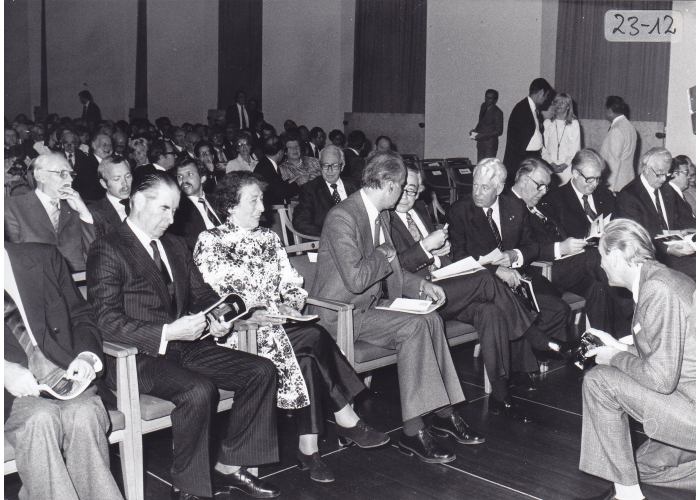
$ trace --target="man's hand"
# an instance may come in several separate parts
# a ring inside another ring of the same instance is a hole
[[[499,266],[496,271],[496,276],[506,283],[509,287],[513,288],[517,286],[520,282],[520,273],[516,270],[501,266]]]
[[[205,314],[201,312],[196,314],[184,316],[167,325],[166,338],[167,341],[181,340],[184,341],[192,341],[196,340],[200,337],[206,326],[206,321]]]
[[[434,302],[434,303],[442,305],[445,302],[446,298],[444,291],[441,287],[430,282],[426,280],[422,280],[420,287],[421,293],[421,299],[423,294]]]
[[[79,216],[83,218],[88,217],[92,217],[87,207],[77,191],[76,191],[70,187],[66,187],[59,189],[58,193],[60,199],[65,199],[70,207],[78,212]]]
[[[421,240],[421,244],[426,251],[431,252],[438,249],[442,248],[445,244],[447,240],[447,236],[446,232],[441,229],[439,229],[429,234],[427,237],[426,237]]]
[[[691,255],[695,253],[695,248],[690,244],[684,241],[682,242],[674,243],[670,245],[667,245],[667,253],[672,256],[681,257]]]
[[[262,326],[281,325],[285,323],[285,320],[282,318],[271,318],[268,316],[269,312],[266,308],[255,309],[250,318],[250,321],[254,322]]]
[[[298,311],[292,307],[286,304],[282,303],[278,303],[277,306],[278,309],[280,314],[282,314],[294,317],[299,317],[303,315]]]
[[[502,257],[497,261],[493,262],[494,265],[508,267],[512,266],[513,263],[517,261],[518,257],[518,253],[514,250],[507,250],[502,252]]]
[[[583,250],[586,246],[586,241],[583,239],[579,239],[571,237],[559,243],[559,247],[560,251],[562,257],[567,255],[574,254]]]
[[[391,245],[386,242],[376,247],[376,251],[377,250],[384,254],[388,262],[392,262],[396,255],[396,249]]]
[[[605,346],[612,347],[620,351],[627,351],[627,346],[623,343],[614,338],[612,335],[604,331],[593,328],[588,328],[586,331],[599,339]]]
[[[209,333],[214,337],[218,338],[227,335],[230,331],[233,324],[234,320],[229,321],[227,322],[218,320],[210,316],[209,319]]]
[[[39,390],[37,381],[30,371],[26,368],[16,363],[13,363],[5,360],[4,365],[4,386],[7,391],[15,397],[34,396],[39,396]]]
[[[613,356],[621,351],[614,347],[605,345],[594,348],[588,351],[585,356],[588,358],[595,356],[595,360],[597,364],[602,365],[609,365],[611,360]]]
[[[85,360],[76,358],[71,363],[66,370],[66,378],[78,381],[92,381],[95,377],[95,372],[93,366]]]
[[[451,251],[451,245],[449,241],[450,240],[446,241],[444,245],[440,248],[431,252],[431,254],[440,257],[448,255]]]

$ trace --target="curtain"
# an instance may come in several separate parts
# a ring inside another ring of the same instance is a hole
[[[577,103],[578,118],[595,119],[604,119],[604,100],[609,95],[617,95],[625,99],[630,108],[630,118],[639,121],[666,121],[670,52],[670,43],[630,42],[607,42],[604,35],[604,16],[607,10],[671,10],[671,1],[626,1],[560,0],[558,16],[556,62],[556,90],[570,94]]]
[[[427,0],[356,0],[353,93],[353,112],[394,113],[425,113],[426,42]]]
[[[218,109],[224,109],[229,105],[235,102],[235,93],[239,90],[246,92],[248,98],[258,99],[259,105],[262,92],[262,2],[258,0],[219,0],[219,36],[218,103]]]

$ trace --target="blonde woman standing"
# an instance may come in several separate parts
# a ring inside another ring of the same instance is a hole
[[[573,111],[573,102],[571,96],[565,93],[558,93],[554,99],[550,109],[551,117],[544,122],[544,146],[542,150],[542,158],[549,163],[552,168],[553,172],[557,174],[559,186],[569,182],[572,175],[571,168],[571,162],[575,154],[581,149],[580,128],[579,123]]]

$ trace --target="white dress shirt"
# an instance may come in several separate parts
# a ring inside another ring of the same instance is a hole
[[[120,219],[122,222],[127,216],[126,211],[126,207],[121,204],[121,200],[115,197],[109,193],[106,193],[106,197],[107,199],[117,212]]]
[[[375,239],[375,222],[379,212],[372,202],[367,196],[364,189],[360,190],[362,200],[367,212],[368,217],[370,225],[372,236],[372,241],[376,240]],[[383,232],[381,224],[380,226],[379,243],[381,244],[385,242],[385,238]]]
[[[540,130],[539,123],[536,106],[533,100],[528,96],[527,98],[529,106],[530,107],[535,124],[535,129],[534,133],[529,142],[526,148],[526,151],[540,151],[543,147],[543,139],[542,134]]]
[[[41,190],[37,188],[35,192],[39,200],[46,211],[50,218],[54,208],[51,203],[52,199]],[[85,215],[80,215],[80,220],[88,224],[93,224],[93,217],[89,212]],[[57,198],[58,202],[60,208],[60,199]]]
[[[344,186],[342,179],[339,178],[336,182],[337,190],[340,197],[341,201],[346,199],[347,197],[347,193]],[[333,190],[333,189],[327,181],[326,184],[332,196]]]
[[[654,194],[654,190],[648,183],[644,175],[640,175],[641,181],[651,200],[653,206],[656,207],[656,202]],[[669,224],[665,206],[662,194],[659,187],[659,201],[661,205],[661,208],[665,222],[666,222],[666,226],[670,229],[670,225]]]
[[[489,207],[482,208],[486,217],[488,218],[487,212],[490,207],[493,210],[492,217],[498,229],[501,239],[503,238],[503,233],[501,228],[500,213],[500,206],[499,201],[500,197],[497,197],[495,202]],[[524,261],[521,251],[517,249],[512,249],[516,252],[517,256],[516,260],[511,264],[511,268],[518,268],[522,266]],[[521,198],[514,190],[513,192],[517,198]]]
[[[250,126],[247,111],[243,105],[237,103],[237,107],[239,118],[239,123],[243,126],[240,128],[249,128]]]
[[[583,200],[583,193],[580,192],[572,182],[572,187],[578,199],[580,206],[585,210]],[[590,207],[593,212],[597,213],[595,202],[593,194],[589,194],[587,199]],[[591,223],[594,220],[587,216],[587,217]]]
[[[416,225],[423,239],[425,238],[430,234],[417,213],[414,209],[410,209],[408,212]],[[440,268],[441,266],[440,258],[437,256],[430,253],[423,245],[423,241],[422,239],[419,243],[424,252],[429,258],[433,258],[433,264],[436,268]],[[408,230],[408,224],[407,220],[406,213],[395,211],[396,214],[406,227]]]
[[[213,229],[216,225],[216,220],[212,221],[209,217],[205,208],[202,203],[199,202],[200,199],[203,199],[207,207],[211,212],[211,213],[215,213],[209,203],[206,199],[204,195],[202,195],[201,198],[197,196],[188,196],[188,197],[198,210],[204,221],[206,229]]]

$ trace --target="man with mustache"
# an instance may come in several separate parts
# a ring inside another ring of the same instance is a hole
[[[132,176],[130,167],[125,157],[114,155],[103,160],[98,167],[98,175],[100,179],[100,183],[106,190],[106,197],[88,206],[95,220],[95,227],[96,237],[99,238],[116,228],[129,215],[127,210],[132,183]]]
[[[78,192],[71,187],[75,173],[65,156],[59,153],[51,153],[38,156],[33,163],[37,189],[22,196],[6,197],[5,202],[5,210],[4,227],[6,240],[15,243],[43,243],[55,245],[67,261],[71,271],[76,272],[85,270],[87,252],[95,236],[93,217]]]

